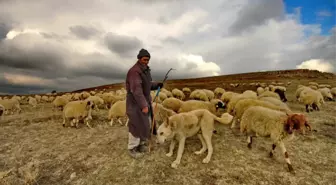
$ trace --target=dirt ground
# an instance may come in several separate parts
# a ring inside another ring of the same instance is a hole
[[[127,127],[116,122],[112,127],[108,125],[107,110],[102,110],[93,113],[93,126],[92,130],[82,124],[79,129],[62,127],[61,111],[53,111],[50,104],[40,104],[36,109],[24,104],[22,114],[6,116],[0,123],[0,185],[34,184],[43,185],[62,185],[73,184],[98,185],[106,184],[121,185],[150,184],[181,185],[185,184],[200,185],[231,184],[250,185],[278,185],[282,184],[301,185],[330,185],[336,183],[336,102],[327,102],[320,111],[307,114],[309,121],[317,132],[308,132],[306,136],[298,134],[291,142],[285,144],[296,174],[289,173],[283,155],[278,147],[273,160],[267,156],[272,144],[269,138],[256,138],[253,143],[252,150],[248,150],[245,136],[239,134],[238,130],[232,131],[229,126],[216,124],[219,133],[213,136],[212,142],[214,147],[214,151],[210,164],[201,164],[207,152],[200,156],[196,156],[193,152],[202,148],[197,136],[187,139],[184,153],[178,169],[173,169],[169,166],[176,158],[176,149],[172,158],[164,156],[168,149],[168,144],[156,146],[152,152],[137,160],[130,158],[127,152]],[[297,103],[294,99],[294,91],[297,84],[292,84],[287,93],[289,100],[288,104],[293,111],[304,112],[304,105]]]

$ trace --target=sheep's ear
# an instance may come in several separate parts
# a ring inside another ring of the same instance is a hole
[[[91,105],[91,102],[89,101],[87,101],[87,105]]]

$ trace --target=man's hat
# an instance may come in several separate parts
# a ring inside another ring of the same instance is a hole
[[[137,59],[141,59],[143,57],[149,57],[150,58],[151,57],[149,52],[145,49],[142,48],[139,52],[138,56],[137,54]]]

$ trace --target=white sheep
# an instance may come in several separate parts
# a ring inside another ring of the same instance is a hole
[[[282,107],[284,109],[290,110],[289,106],[285,103],[278,99],[273,97],[261,97],[263,98],[259,98],[259,100],[268,102],[280,107]]]
[[[239,94],[234,92],[228,91],[227,91],[223,93],[220,99],[225,103],[228,103],[231,99],[233,96],[234,96]]]
[[[213,99],[214,99],[215,95],[213,91],[206,89],[202,89],[206,94],[209,100],[209,101]]]
[[[209,102],[206,102],[198,100],[189,100],[182,103],[180,109],[176,112],[180,113],[185,112],[189,112],[193,110],[202,109],[206,109],[210,111],[212,113],[218,116],[217,111],[218,108],[223,106],[224,105],[221,100],[213,100]]]
[[[280,100],[280,98],[279,94],[276,93],[271,91],[266,91],[264,92],[258,96],[258,98],[267,97],[272,97],[276,98]]]
[[[309,82],[308,84],[313,86],[317,86],[318,88],[319,84],[315,82]]]
[[[324,88],[322,88],[318,89],[319,93],[320,91],[325,100],[333,101],[331,100],[333,100],[333,96],[330,89],[326,87]]]
[[[331,88],[331,85],[325,84],[322,84],[318,85],[318,88]]]
[[[217,87],[214,91],[215,98],[220,98],[225,91],[223,88]]]
[[[35,98],[31,97],[28,98],[28,103],[34,107],[38,106],[37,105],[37,100]]]
[[[172,91],[173,97],[177,98],[181,100],[184,100],[185,98],[185,94],[183,93],[184,92],[176,88],[175,87]]]
[[[68,122],[71,118],[71,125],[72,127],[74,122],[76,127],[77,128],[78,128],[78,124],[80,120],[86,121],[86,125],[90,128],[92,128],[89,123],[89,120],[92,120],[92,116],[91,114],[93,107],[94,109],[94,105],[93,101],[83,100],[78,100],[76,101],[72,101],[68,103],[64,106],[63,113],[63,127],[67,126],[66,125],[66,120],[68,120]]]
[[[306,112],[310,112],[309,107],[311,107],[315,110],[319,111],[321,107],[321,104],[324,104],[324,100],[322,95],[321,92],[308,88],[306,89],[302,90],[299,97],[298,101],[305,104],[306,108]]]
[[[57,109],[60,108],[58,109],[63,110],[64,106],[66,106],[69,102],[70,101],[66,98],[62,96],[57,96],[53,102],[52,103],[53,107]]]
[[[276,92],[274,91],[278,89],[284,92],[286,92],[287,88],[286,90],[286,87],[282,86],[277,85],[279,86],[273,86],[271,85],[269,86],[271,91]]]
[[[289,113],[291,113],[291,110],[286,106],[279,106],[274,104],[270,102],[254,99],[242,99],[237,102],[234,108],[233,114],[234,118],[232,123],[231,128],[234,128],[236,124],[236,123],[240,121],[242,116],[244,112],[248,108],[252,106],[260,106],[269,108],[275,110],[283,111]],[[271,98],[273,97],[264,97],[267,98]],[[278,100],[282,103],[284,103],[280,101],[281,100]],[[274,98],[276,101],[277,99]]]
[[[91,94],[85,91],[84,91],[80,93],[80,100],[84,100],[88,98],[90,95]]]
[[[302,91],[306,89],[311,89],[312,91],[312,88],[306,86],[300,85],[299,85],[295,93],[296,99],[298,100]]]
[[[176,112],[170,109],[164,107],[162,104],[153,102],[152,105],[154,117],[155,121],[159,123],[160,124],[164,122],[165,120],[171,116],[176,114]],[[168,97],[166,100],[169,99]]]
[[[172,92],[171,92],[164,88],[161,88],[160,91],[161,92],[165,93],[167,96],[168,97],[173,97]]]
[[[111,93],[104,93],[102,97],[103,101],[104,100],[106,110],[107,108],[108,110],[111,106],[112,105],[116,102],[118,101],[125,100],[125,97],[123,96],[114,95],[114,94],[110,92]]]
[[[336,97],[336,87],[334,87],[331,89],[331,93],[333,96],[335,100]]]
[[[257,99],[257,97],[256,93],[252,94],[254,93],[246,93],[244,94],[239,94],[232,96],[231,100],[228,102],[227,107],[227,113],[231,114],[232,116],[234,108],[236,104],[239,100],[246,99]]]
[[[269,154],[273,158],[274,151],[276,146],[278,145],[285,156],[285,158],[289,171],[292,172],[293,168],[289,158],[288,152],[287,152],[284,144],[284,140],[290,140],[294,136],[292,131],[301,129],[302,126],[310,127],[304,115],[302,114],[293,114],[287,115],[286,113],[259,106],[252,106],[247,109],[243,114],[240,125],[240,129],[241,133],[246,133],[247,136],[248,148],[252,149],[252,136],[256,135],[263,137],[270,137],[273,143],[272,148]],[[289,135],[292,136],[288,138]]]
[[[8,113],[8,111],[11,111],[11,114],[14,114],[14,110],[15,110],[19,113],[23,110],[21,109],[19,101],[15,98],[11,98],[13,99],[8,99],[0,100],[0,104],[5,108],[5,113]]]
[[[204,93],[206,92],[200,89],[195,89],[197,90],[192,91],[189,97],[190,99],[199,100],[205,101],[209,101],[209,99],[206,93]]]
[[[186,87],[185,87],[181,90],[185,93],[191,93],[191,92],[190,88]]]
[[[127,119],[125,125],[126,126],[128,125],[129,119],[126,115],[126,100],[122,100],[114,103],[109,110],[108,115],[108,119],[111,120],[110,123],[111,127],[112,125],[113,127],[114,119],[117,119],[120,124],[122,125],[122,123],[120,119],[122,117],[127,117]]]
[[[257,90],[257,94],[258,96],[264,92],[266,90],[264,88],[260,87],[258,87]]]
[[[162,102],[162,106],[168,109],[170,109],[174,111],[174,112],[178,112],[178,111],[180,108],[183,102],[183,101],[173,97],[171,97],[166,99]]]
[[[98,108],[100,105],[104,105],[104,101],[101,97],[97,96],[93,95],[95,96],[90,96],[87,98],[86,99],[86,100],[90,100],[94,102],[95,106],[95,108],[93,109],[98,110],[100,109]]]

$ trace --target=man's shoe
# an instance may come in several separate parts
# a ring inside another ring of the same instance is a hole
[[[139,152],[144,153],[148,151],[148,147],[144,144],[140,145],[137,147]]]
[[[140,153],[137,148],[136,146],[135,148],[131,149],[129,149],[129,155],[132,157],[136,159],[142,157],[143,155],[143,153]]]

